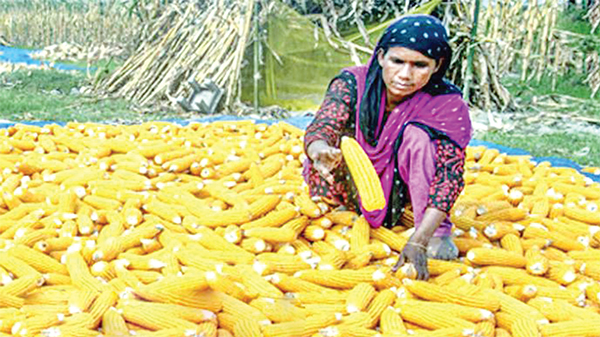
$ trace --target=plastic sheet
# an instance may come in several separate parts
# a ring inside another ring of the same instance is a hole
[[[52,65],[47,61],[43,61],[31,58],[31,54],[39,50],[29,50],[10,47],[4,46],[0,46],[0,62],[6,62],[13,63],[17,64],[22,63],[29,65],[33,65],[40,66],[45,65],[55,69],[67,71],[74,70],[86,71],[86,68],[77,66],[59,63],[52,63]]]

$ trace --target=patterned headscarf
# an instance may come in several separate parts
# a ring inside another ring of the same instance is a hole
[[[371,145],[376,145],[378,140],[377,129],[380,108],[381,98],[386,88],[383,80],[382,69],[377,60],[377,54],[381,50],[385,53],[390,47],[404,47],[418,52],[439,62],[443,58],[443,62],[437,72],[433,74],[428,84],[420,90],[435,96],[452,93],[460,93],[460,89],[443,78],[451,61],[452,51],[448,42],[448,36],[445,28],[440,20],[430,15],[406,15],[388,27],[379,41],[370,60],[365,86],[365,90],[360,107],[361,130],[367,142]]]

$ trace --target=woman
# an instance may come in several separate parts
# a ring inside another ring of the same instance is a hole
[[[448,213],[463,188],[464,150],[471,138],[471,124],[467,105],[462,99],[460,90],[443,78],[451,60],[452,53],[445,28],[439,20],[429,15],[410,15],[403,17],[387,28],[377,45],[368,65],[344,69],[331,83],[321,108],[307,130],[305,138],[305,150],[309,159],[305,162],[304,175],[313,196],[320,196],[332,203],[360,210],[372,227],[392,227],[398,222],[409,201],[413,210],[416,229],[401,253],[394,270],[405,262],[413,263],[420,279],[428,279],[427,257],[450,260],[457,258],[458,250],[451,239],[451,226]],[[361,145],[371,160],[379,176],[387,202],[385,209],[368,213],[358,205],[356,195],[339,150],[340,138],[345,135],[354,137]]]

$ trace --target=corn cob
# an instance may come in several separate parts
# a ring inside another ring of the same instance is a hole
[[[332,292],[330,288],[324,287],[308,281],[302,280],[301,278],[289,276],[285,274],[281,273],[276,273],[269,276],[268,280],[276,286],[282,291],[286,292],[299,293],[305,292],[312,293],[328,293]]]
[[[421,281],[417,281],[406,279],[402,281],[410,292],[422,298],[434,301],[438,301],[463,305],[484,309],[494,312],[498,310],[500,306],[500,303],[494,299],[490,299],[481,294],[460,294],[455,291],[450,291],[447,287],[443,287]]]
[[[239,337],[258,337],[262,336],[260,325],[256,322],[251,320],[241,320],[236,322],[233,330],[234,336]]]
[[[540,330],[543,337],[556,337],[575,336],[588,337],[597,336],[597,332],[600,331],[600,320],[592,320],[589,319],[585,320],[577,320],[566,322],[561,322],[548,324],[541,326]]]
[[[473,248],[467,252],[466,256],[469,261],[475,264],[482,265],[495,265],[513,267],[520,268],[525,267],[527,261],[523,256],[513,252],[502,249]]]
[[[476,326],[472,322],[456,317],[454,313],[442,311],[432,311],[432,308],[427,306],[423,307],[419,306],[417,302],[405,301],[397,303],[396,307],[400,309],[400,314],[403,320],[414,323],[427,328],[435,330],[436,329],[451,327],[459,327],[465,329],[472,329]]]
[[[46,255],[24,245],[15,245],[8,250],[8,253],[15,257],[23,261],[41,273],[50,273],[55,272],[63,274],[67,274],[67,270],[64,265]]]
[[[351,313],[362,311],[366,308],[377,293],[373,286],[367,283],[359,283],[348,293],[348,297],[346,299],[346,312]]]
[[[495,323],[490,321],[484,321],[477,323],[474,328],[475,329],[466,329],[463,331],[473,331],[474,335],[485,337],[495,337]]]
[[[351,175],[357,187],[359,195],[361,196],[361,202],[366,211],[371,211],[381,209],[385,207],[386,201],[378,176],[368,157],[357,142],[353,139],[348,137],[343,137],[340,146],[343,155]]]
[[[253,307],[254,307],[262,312],[273,322],[277,323],[293,321],[305,319],[309,310],[308,308],[301,309],[293,305],[289,299],[258,298],[249,303]]]

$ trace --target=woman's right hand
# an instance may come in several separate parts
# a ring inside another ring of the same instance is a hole
[[[314,169],[330,184],[334,184],[334,178],[332,172],[342,161],[342,155],[341,150],[327,144],[325,141],[317,140],[310,144],[307,150],[308,157],[312,160]]]

